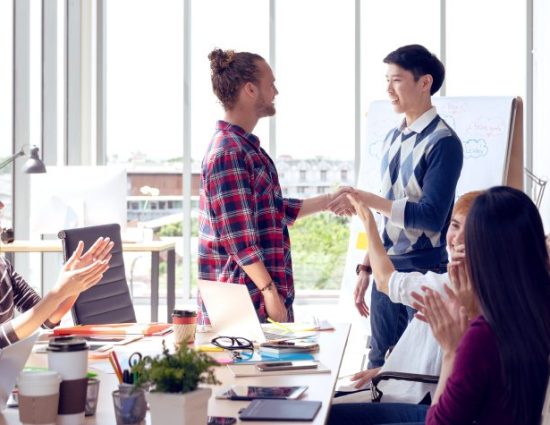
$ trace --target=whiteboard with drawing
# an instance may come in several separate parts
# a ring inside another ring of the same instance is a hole
[[[438,113],[456,132],[463,144],[464,164],[455,195],[459,196],[467,191],[487,188],[506,183],[514,122],[516,97],[441,97],[432,99]],[[375,101],[370,106],[367,116],[366,143],[361,151],[360,171],[358,177],[358,187],[379,194],[380,182],[380,162],[383,141],[388,132],[401,121],[393,111],[388,101]]]
[[[466,192],[507,183],[521,188],[522,155],[521,122],[522,117],[521,99],[512,97],[437,97],[432,99],[438,113],[455,131],[462,142],[464,154],[464,164],[455,195],[459,196]],[[370,104],[366,122],[366,138],[361,147],[360,166],[357,187],[380,195],[382,145],[386,135],[402,121],[403,117],[395,114],[389,101],[376,101]],[[355,265],[363,260],[366,248],[366,236],[361,222],[355,216],[351,221],[347,256],[341,291],[341,305],[354,309],[347,301],[351,299],[356,280]],[[509,162],[514,171],[514,182],[510,183]]]

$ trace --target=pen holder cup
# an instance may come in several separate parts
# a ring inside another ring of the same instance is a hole
[[[95,378],[89,378],[88,380],[86,397],[85,412],[85,416],[91,416],[95,415],[97,407],[100,381]]]
[[[143,424],[146,415],[147,405],[143,389],[135,389],[137,390],[126,392],[128,391],[121,391],[117,390],[112,393],[116,419],[116,425],[138,425]]]

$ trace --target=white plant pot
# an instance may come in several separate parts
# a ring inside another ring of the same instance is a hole
[[[153,425],[205,425],[207,421],[207,412],[208,402],[212,392],[210,388],[199,388],[196,390],[185,394],[171,393],[147,392],[146,397],[150,407],[151,419]]]

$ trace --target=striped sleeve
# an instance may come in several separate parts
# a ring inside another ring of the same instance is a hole
[[[4,323],[0,325],[0,349],[10,345],[18,341],[18,337],[17,336],[10,320],[10,321]]]
[[[18,311],[23,312],[28,310],[37,304],[42,299],[29,284],[17,273],[15,271],[10,263],[8,263],[8,274],[12,284],[14,297],[14,304]]]

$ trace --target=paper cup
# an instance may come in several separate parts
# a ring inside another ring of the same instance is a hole
[[[197,315],[195,311],[183,310],[174,310],[172,315],[172,319],[174,334],[174,339],[176,344],[179,344],[186,340],[189,342],[193,342],[195,338],[196,325]]]
[[[19,417],[22,424],[40,424],[44,425],[48,424],[55,425],[58,415],[58,410],[59,392],[61,379],[58,373],[54,371],[22,371],[17,379],[18,385]]]

